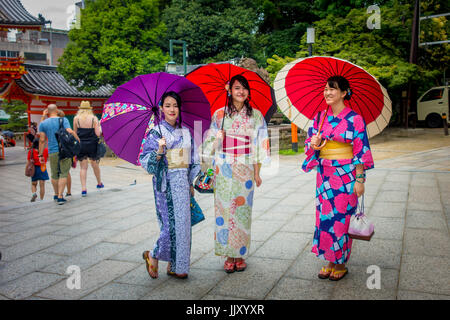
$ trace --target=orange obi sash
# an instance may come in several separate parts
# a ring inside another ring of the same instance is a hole
[[[320,151],[320,153],[319,157],[324,159],[335,160],[349,159],[353,159],[354,155],[353,154],[353,148],[351,144],[349,143],[344,143],[331,140],[330,139]]]

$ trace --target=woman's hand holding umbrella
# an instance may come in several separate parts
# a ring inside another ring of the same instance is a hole
[[[320,134],[316,134],[311,137],[311,145],[315,146],[319,146],[322,140],[322,135]]]
[[[163,154],[164,153],[164,149],[166,146],[166,141],[164,137],[162,137],[158,142],[159,145],[158,154],[159,155]],[[161,156],[159,156],[157,156],[159,157]]]

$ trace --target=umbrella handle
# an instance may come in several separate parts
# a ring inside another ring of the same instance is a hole
[[[313,145],[310,146],[315,150],[321,150],[326,144],[328,140],[324,139],[323,140],[322,142],[319,146]]]
[[[320,123],[318,131],[320,133],[322,129],[323,124],[328,112],[329,106],[330,105],[328,105],[324,115]],[[326,139],[323,139],[322,143],[319,146],[313,145],[310,146],[315,150],[320,150],[326,145],[327,141]]]

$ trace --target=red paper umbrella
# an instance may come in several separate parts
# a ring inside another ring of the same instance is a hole
[[[186,78],[200,87],[206,96],[211,106],[211,115],[217,110],[226,106],[227,92],[225,87],[232,77],[239,74],[245,77],[249,83],[250,89],[250,106],[260,111],[267,123],[276,110],[276,105],[274,91],[257,73],[228,63],[220,64],[211,63],[204,66],[201,66],[187,74]]]
[[[327,108],[323,92],[328,78],[332,76],[341,75],[349,81],[352,94],[350,101],[345,99],[344,103],[363,117],[367,126],[368,137],[372,137],[379,133],[388,125],[392,112],[391,101],[385,89],[373,76],[360,67],[347,61],[331,57],[310,57],[296,60],[288,64],[278,73],[274,82],[274,86],[277,103],[281,110],[292,122],[305,131],[311,126],[311,121],[318,112]]]

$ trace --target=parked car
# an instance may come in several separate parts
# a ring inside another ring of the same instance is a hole
[[[10,114],[9,116],[4,110],[0,109],[0,125],[3,124],[7,124],[10,118]]]
[[[447,122],[450,123],[449,106],[448,98],[449,94],[449,86],[443,86],[439,87],[434,87],[425,92],[417,101],[417,121],[425,121],[428,127],[432,128],[436,128],[442,125],[442,115],[444,112],[447,116]]]

